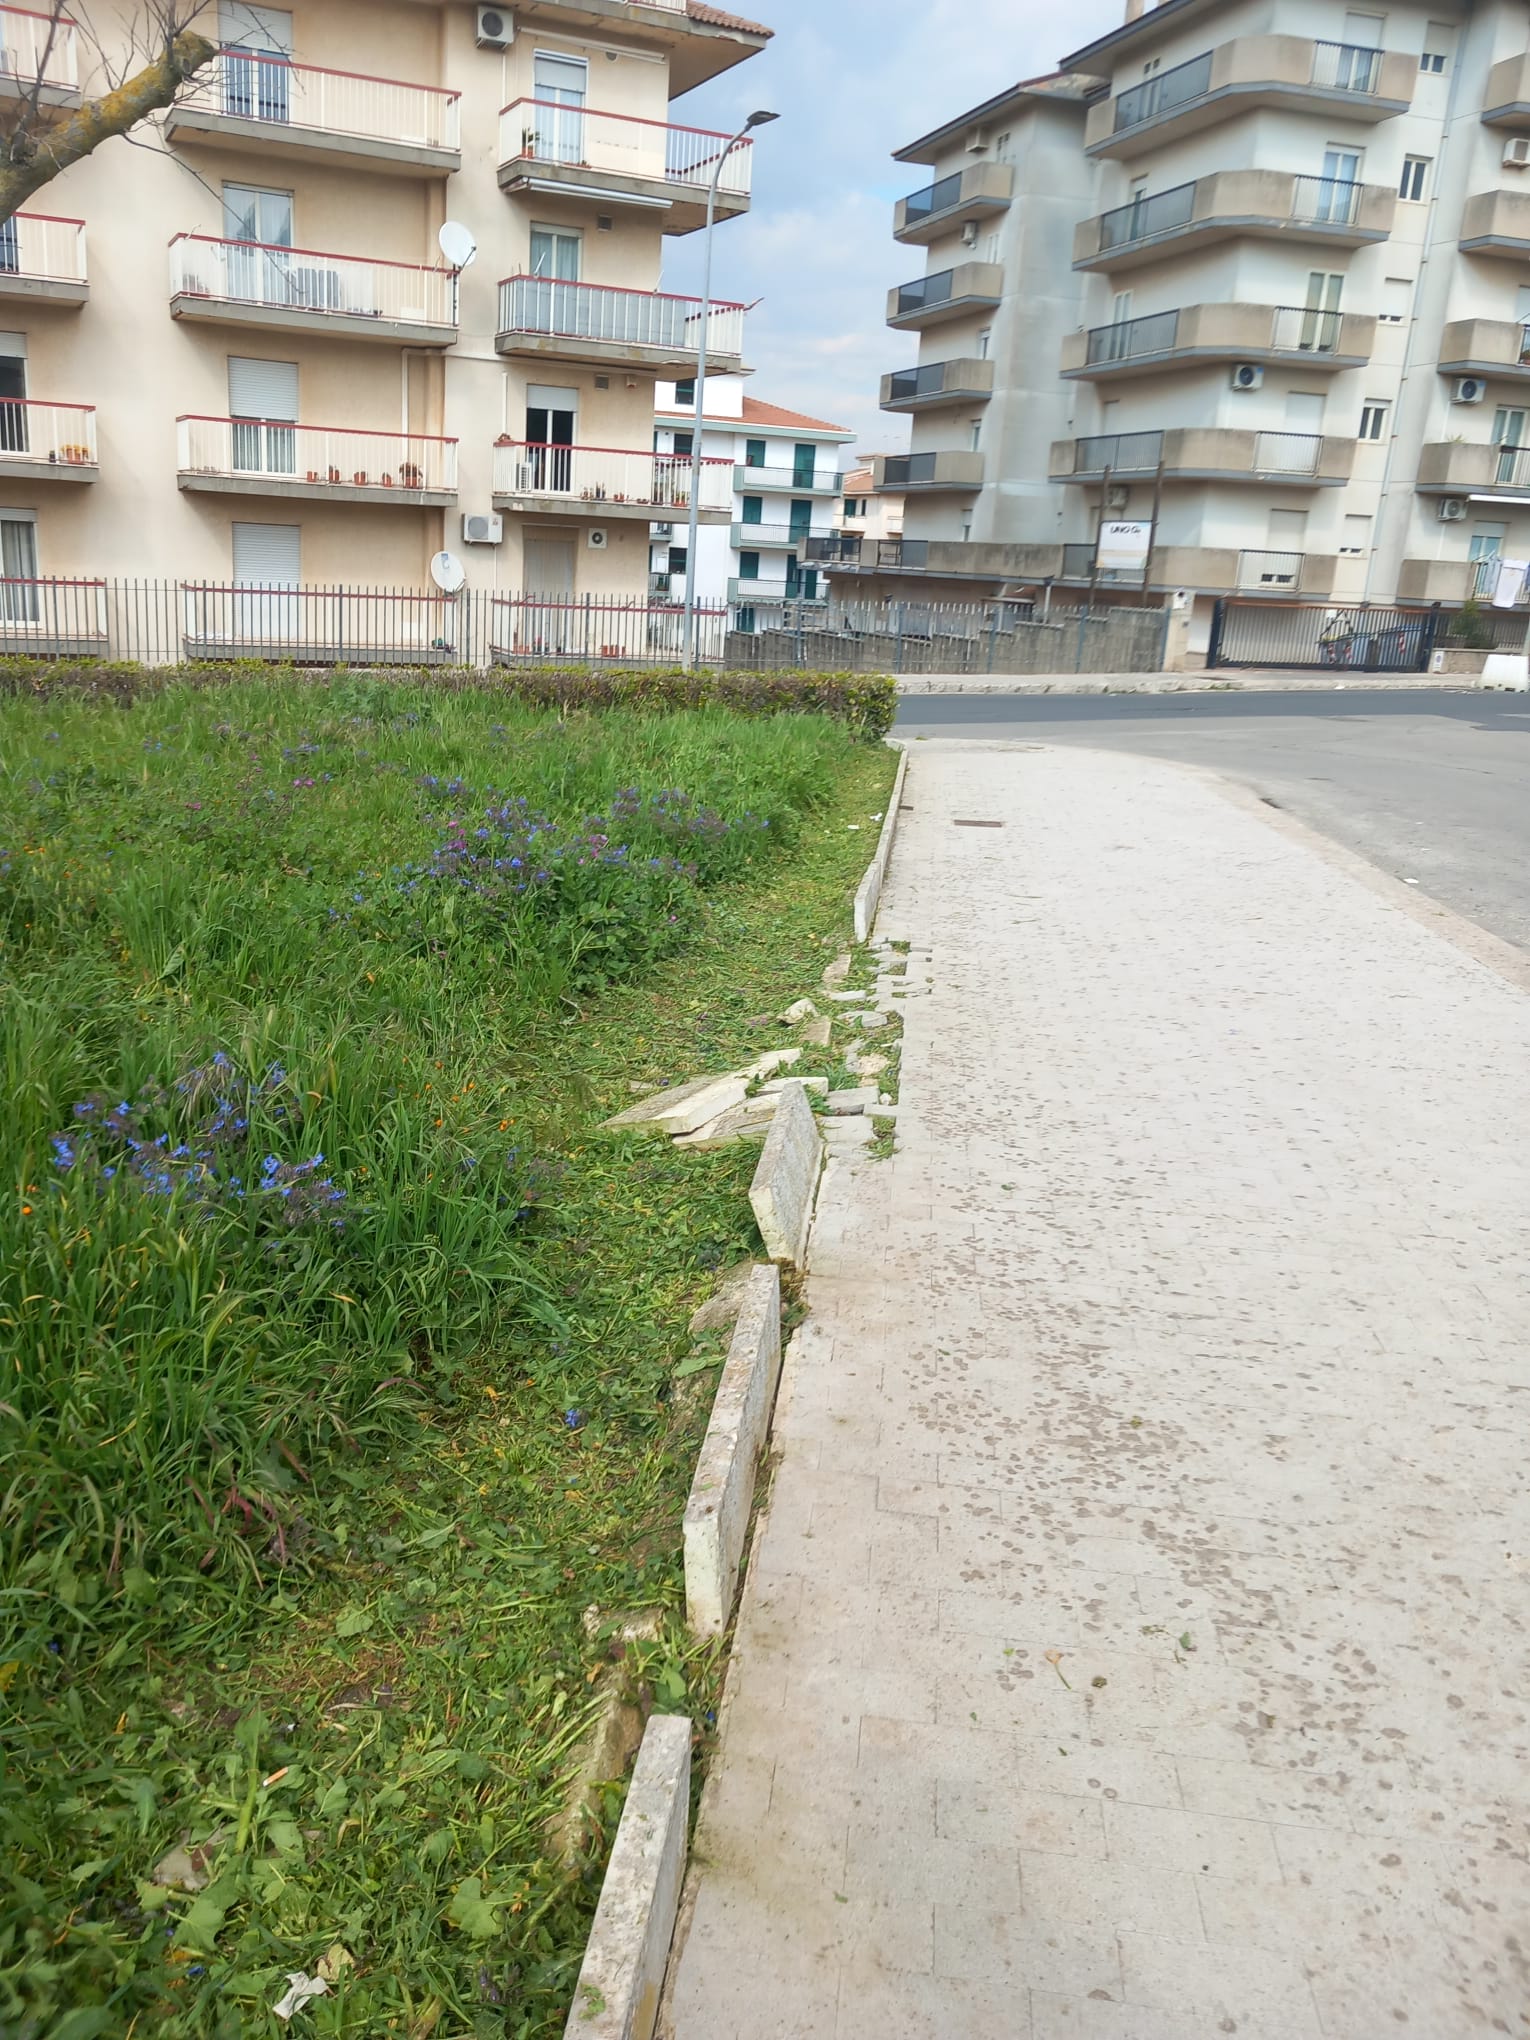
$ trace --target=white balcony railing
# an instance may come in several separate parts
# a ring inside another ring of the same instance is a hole
[[[457,485],[457,440],[448,438],[373,432],[362,429],[310,426],[284,422],[184,415],[177,419],[179,473],[192,477],[257,478],[305,485],[390,490],[404,496],[417,491],[453,492]]]
[[[0,6],[0,77],[24,87],[37,83],[67,91],[78,90],[77,24],[66,15]]]
[[[499,331],[654,349],[684,356],[695,354],[700,337],[701,299],[519,274],[501,281]],[[707,332],[707,353],[728,357],[742,356],[744,306],[732,302],[712,306]]]
[[[65,467],[94,467],[98,464],[95,407],[9,399],[0,401],[0,471],[10,464],[44,462]]]
[[[627,601],[597,597],[571,601],[517,596],[494,596],[491,602],[489,632],[491,657],[500,662],[556,656],[590,660],[619,660],[654,656],[679,657],[685,648],[683,602]],[[728,606],[710,601],[696,606],[697,650],[703,660],[720,658],[727,628]],[[683,594],[683,577],[672,576],[672,591],[678,581]]]
[[[385,660],[430,662],[457,650],[460,631],[460,611],[455,597],[434,593],[278,586],[238,586],[182,583],[179,588],[182,632],[187,649],[224,652],[275,647],[292,655],[326,661],[362,653]]]
[[[1254,472],[1316,475],[1322,450],[1322,436],[1274,431],[1262,431],[1255,434]]]
[[[707,186],[730,139],[724,134],[524,97],[503,109],[500,116],[500,161],[503,165],[523,159],[673,185]],[[751,190],[752,144],[737,145],[724,161],[719,180],[720,193],[745,199]]]
[[[170,243],[172,291],[178,295],[306,312],[453,329],[455,325],[455,290],[452,272],[445,268],[371,260],[292,247],[181,234]]]
[[[235,118],[398,145],[453,150],[460,148],[460,93],[405,81],[297,64],[284,57],[226,48],[190,82],[180,101],[185,107]]]
[[[102,579],[0,577],[0,643],[11,649],[23,644],[67,644],[84,648],[105,647],[107,636],[107,583]]]
[[[556,496],[593,505],[639,505],[666,512],[688,512],[691,492],[691,456],[502,440],[495,448],[493,488],[496,494]],[[732,503],[732,462],[726,459],[702,459],[699,506],[702,510],[727,511]]]
[[[18,212],[0,224],[0,285],[7,276],[58,282],[86,282],[85,226],[82,220]]]

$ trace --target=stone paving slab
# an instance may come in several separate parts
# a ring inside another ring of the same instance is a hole
[[[906,1014],[897,1155],[832,1157],[814,1229],[808,1304],[778,1409],[779,1466],[741,1609],[719,1760],[703,1803],[689,1933],[672,1968],[667,2030],[678,2039],[1184,2040],[1530,2033],[1530,1726],[1527,1462],[1530,993],[1358,871],[1198,774],[1107,754],[921,744],[884,905],[884,925],[929,953],[933,990]]]

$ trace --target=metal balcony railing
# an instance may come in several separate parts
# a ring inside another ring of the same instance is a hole
[[[265,307],[454,329],[456,317],[454,277],[448,269],[359,258],[285,246],[185,234],[175,236],[170,249],[173,294]]]
[[[830,564],[853,565],[862,562],[863,553],[869,542],[860,534],[844,532],[809,535],[805,547],[805,559],[815,564]]]
[[[107,642],[107,584],[105,580],[25,577],[0,577],[0,643],[7,651],[45,645],[49,648],[105,653]]]
[[[1254,472],[1274,474],[1316,475],[1321,455],[1323,437],[1316,435],[1264,431],[1256,433],[1253,466]]]
[[[958,204],[962,197],[963,175],[958,171],[908,196],[904,202],[904,224],[910,227]]]
[[[799,547],[806,548],[813,534],[808,528],[795,524],[771,522],[741,522],[732,525],[732,542],[737,549]]]
[[[12,276],[58,282],[86,282],[85,225],[81,220],[19,212],[0,224],[0,278]]]
[[[78,89],[77,23],[67,15],[0,6],[0,79],[13,80],[23,88],[38,83],[70,92]]]
[[[1383,52],[1378,48],[1331,41],[1318,41],[1315,45],[1310,81],[1315,86],[1364,94],[1374,93],[1379,79]]]
[[[1180,313],[1173,311],[1118,322],[1092,330],[1088,333],[1086,360],[1089,365],[1126,361],[1136,356],[1168,351],[1174,347]]]
[[[752,492],[761,490],[819,494],[838,493],[843,477],[838,469],[767,463],[746,463],[735,466],[735,486],[739,491]]]
[[[519,274],[500,282],[499,331],[586,340],[690,354],[696,351],[700,337],[701,299]],[[742,357],[744,306],[733,303],[713,304],[707,330],[707,353],[730,357]]]
[[[43,462],[67,468],[92,468],[98,465],[95,407],[15,399],[0,400],[0,472],[7,464]]]
[[[915,368],[891,372],[887,402],[895,402],[941,393],[945,386],[945,379],[950,363],[940,362],[925,364]]]
[[[1120,322],[1091,330],[1087,337],[1086,364],[1097,366],[1172,352],[1179,342],[1180,309]],[[1336,350],[1341,332],[1341,315],[1336,311],[1299,307],[1271,307],[1267,332],[1249,345],[1277,350],[1319,354]],[[1194,347],[1195,335],[1187,335],[1187,344]]]
[[[638,603],[596,598],[563,602],[535,597],[505,596],[492,598],[489,628],[490,654],[496,662],[566,658],[581,660],[619,660],[657,656],[678,658],[684,650],[684,611],[679,601]],[[729,614],[726,603],[698,603],[696,610],[699,656],[713,661],[721,657]]]
[[[1163,435],[1162,430],[1089,436],[1076,441],[1075,473],[1103,472],[1107,467],[1113,471],[1150,471],[1157,468],[1162,454]]]
[[[1100,216],[1100,250],[1104,252],[1154,238],[1188,224],[1193,217],[1197,183],[1189,182],[1111,210]]]
[[[373,141],[444,150],[460,149],[460,93],[405,81],[297,64],[284,57],[229,47],[193,78],[181,96],[183,106],[236,118]]]
[[[423,663],[457,648],[459,611],[455,597],[432,592],[182,583],[179,589],[183,641],[187,650],[208,655],[277,652],[321,662],[358,656]]]
[[[1161,116],[1176,107],[1202,96],[1210,89],[1214,53],[1209,51],[1196,58],[1158,74],[1119,96],[1116,103],[1114,126],[1118,134]]]
[[[939,464],[942,458],[941,452],[927,452],[919,454],[887,457],[883,463],[880,486],[885,490],[931,483],[940,478]]]
[[[187,477],[258,478],[317,486],[370,488],[401,493],[456,490],[458,440],[425,435],[403,435],[350,428],[308,426],[290,422],[186,414],[177,419],[179,473]]]
[[[1302,174],[1295,177],[1291,218],[1306,224],[1352,225],[1358,219],[1364,186],[1360,182]]]
[[[1237,587],[1241,590],[1252,591],[1264,589],[1297,589],[1300,585],[1305,555],[1300,552],[1242,550],[1239,555]]]
[[[1495,478],[1495,485],[1521,488],[1530,487],[1530,449],[1512,445],[1499,447]]]
[[[948,270],[920,278],[898,287],[896,311],[898,316],[924,309],[949,301],[953,295],[955,270]]]
[[[514,101],[500,112],[499,160],[503,164],[525,159],[663,183],[691,186],[708,186],[730,138],[725,134],[529,97]],[[748,198],[752,180],[752,142],[738,145],[724,160],[718,184],[721,194]]]
[[[666,511],[689,511],[692,467],[691,456],[546,443],[503,441],[495,446],[493,485],[496,495],[553,495],[594,506],[631,504]],[[700,509],[725,512],[732,507],[732,461],[708,456],[701,463]]]

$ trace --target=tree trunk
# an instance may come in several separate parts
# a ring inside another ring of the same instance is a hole
[[[184,82],[217,54],[217,45],[200,35],[188,32],[176,36],[161,56],[114,90],[73,110],[60,110],[57,120],[42,133],[27,132],[12,137],[0,169],[0,222],[10,218],[34,193],[113,136],[126,134],[153,112],[170,106]],[[24,150],[25,160],[15,159]]]

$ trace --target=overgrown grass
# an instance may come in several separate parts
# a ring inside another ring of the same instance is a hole
[[[341,1945],[357,1966],[301,2015],[315,2033],[538,2034],[559,2030],[599,1874],[596,1859],[567,1874],[549,1861],[544,1828],[607,1641],[585,1610],[679,1606],[678,1523],[709,1377],[674,1384],[687,1313],[714,1268],[752,1250],[747,1150],[692,1156],[591,1135],[629,1085],[721,1065],[760,1041],[745,1022],[805,988],[853,886],[890,765],[821,718],[748,719],[719,711],[558,719],[476,694],[261,683],[210,694],[171,690],[124,710],[53,701],[0,707],[0,929],[5,945],[0,1307],[4,1345],[0,1683],[9,1752],[0,1790],[8,1885],[0,1946],[0,2030],[27,2036],[267,2034],[284,1976]],[[666,1704],[705,1709],[711,1667],[672,1629],[630,1661]],[[168,1847],[220,1837],[195,1899],[154,1874]]]

